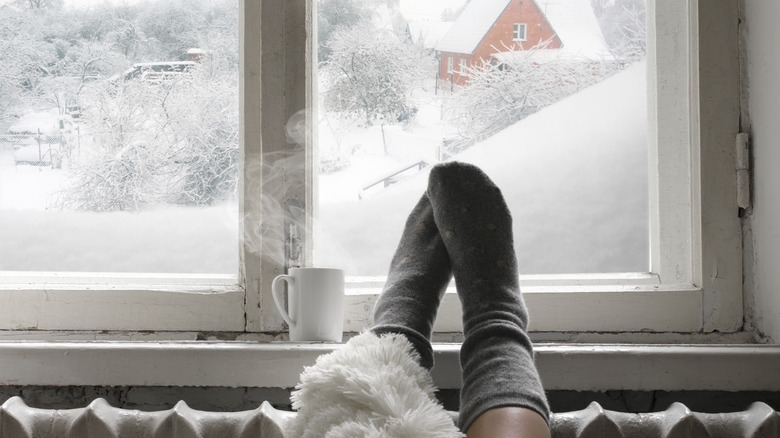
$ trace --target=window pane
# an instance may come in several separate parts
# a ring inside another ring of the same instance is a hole
[[[236,0],[102,2],[79,0],[8,1],[0,10],[0,49],[5,60],[0,67],[0,155],[0,271],[56,271],[238,274],[236,182],[238,174],[238,10]]]
[[[644,0],[479,0],[397,1],[319,0],[319,220],[316,247],[317,263],[344,267],[351,275],[384,275],[408,213],[424,191],[429,167],[442,160],[461,160],[479,165],[500,185],[514,215],[514,234],[521,273],[528,274],[648,271],[648,178]],[[453,61],[459,68],[463,61],[468,74],[453,71]],[[519,30],[524,41],[515,41]]]

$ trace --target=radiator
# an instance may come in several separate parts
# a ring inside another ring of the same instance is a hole
[[[101,437],[188,438],[283,438],[284,425],[296,414],[275,409],[266,402],[255,410],[229,413],[199,411],[190,408],[182,401],[170,410],[151,412],[114,408],[103,399],[97,399],[85,408],[60,410],[30,408],[20,397],[12,397],[0,407],[0,438],[86,438]],[[662,412],[635,414],[604,410],[598,403],[594,403],[580,411],[552,414],[551,425],[553,438],[649,438],[653,437],[684,438],[780,438],[780,415],[765,403],[756,403],[743,412],[711,414],[691,412],[685,405],[677,403]]]

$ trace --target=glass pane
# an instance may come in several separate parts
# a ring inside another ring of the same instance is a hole
[[[479,165],[502,189],[513,213],[515,239],[521,273],[528,274],[648,271],[648,179],[644,0],[427,0],[319,0],[319,223],[316,249],[319,264],[341,266],[353,275],[385,275],[407,214],[424,191],[429,167],[442,160],[461,160]]]
[[[237,214],[238,138],[238,9],[236,0],[177,0],[100,2],[79,0],[8,1],[0,10],[0,50],[3,60],[0,72],[0,271],[55,271],[238,274]]]

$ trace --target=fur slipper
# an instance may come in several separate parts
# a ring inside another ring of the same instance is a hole
[[[435,388],[429,373],[418,364],[419,356],[404,335],[390,334],[378,336],[370,332],[363,332],[333,352],[320,357],[314,366],[306,367],[291,397],[294,409],[299,412],[286,434],[289,438],[351,438],[366,437],[387,438],[416,437],[449,438],[464,436],[454,424],[451,416],[434,397]]]

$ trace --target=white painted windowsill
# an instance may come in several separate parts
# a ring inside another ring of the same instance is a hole
[[[339,347],[334,344],[227,342],[200,341],[166,342],[69,341],[65,342],[22,341],[0,341],[0,385],[87,386],[159,386],[294,387],[303,367],[314,363],[317,357]],[[617,390],[667,390],[778,391],[780,387],[777,371],[780,367],[780,345],[585,345],[537,344],[537,363],[546,389],[592,391]],[[458,344],[434,344],[436,365],[432,374],[440,389],[459,388]]]

